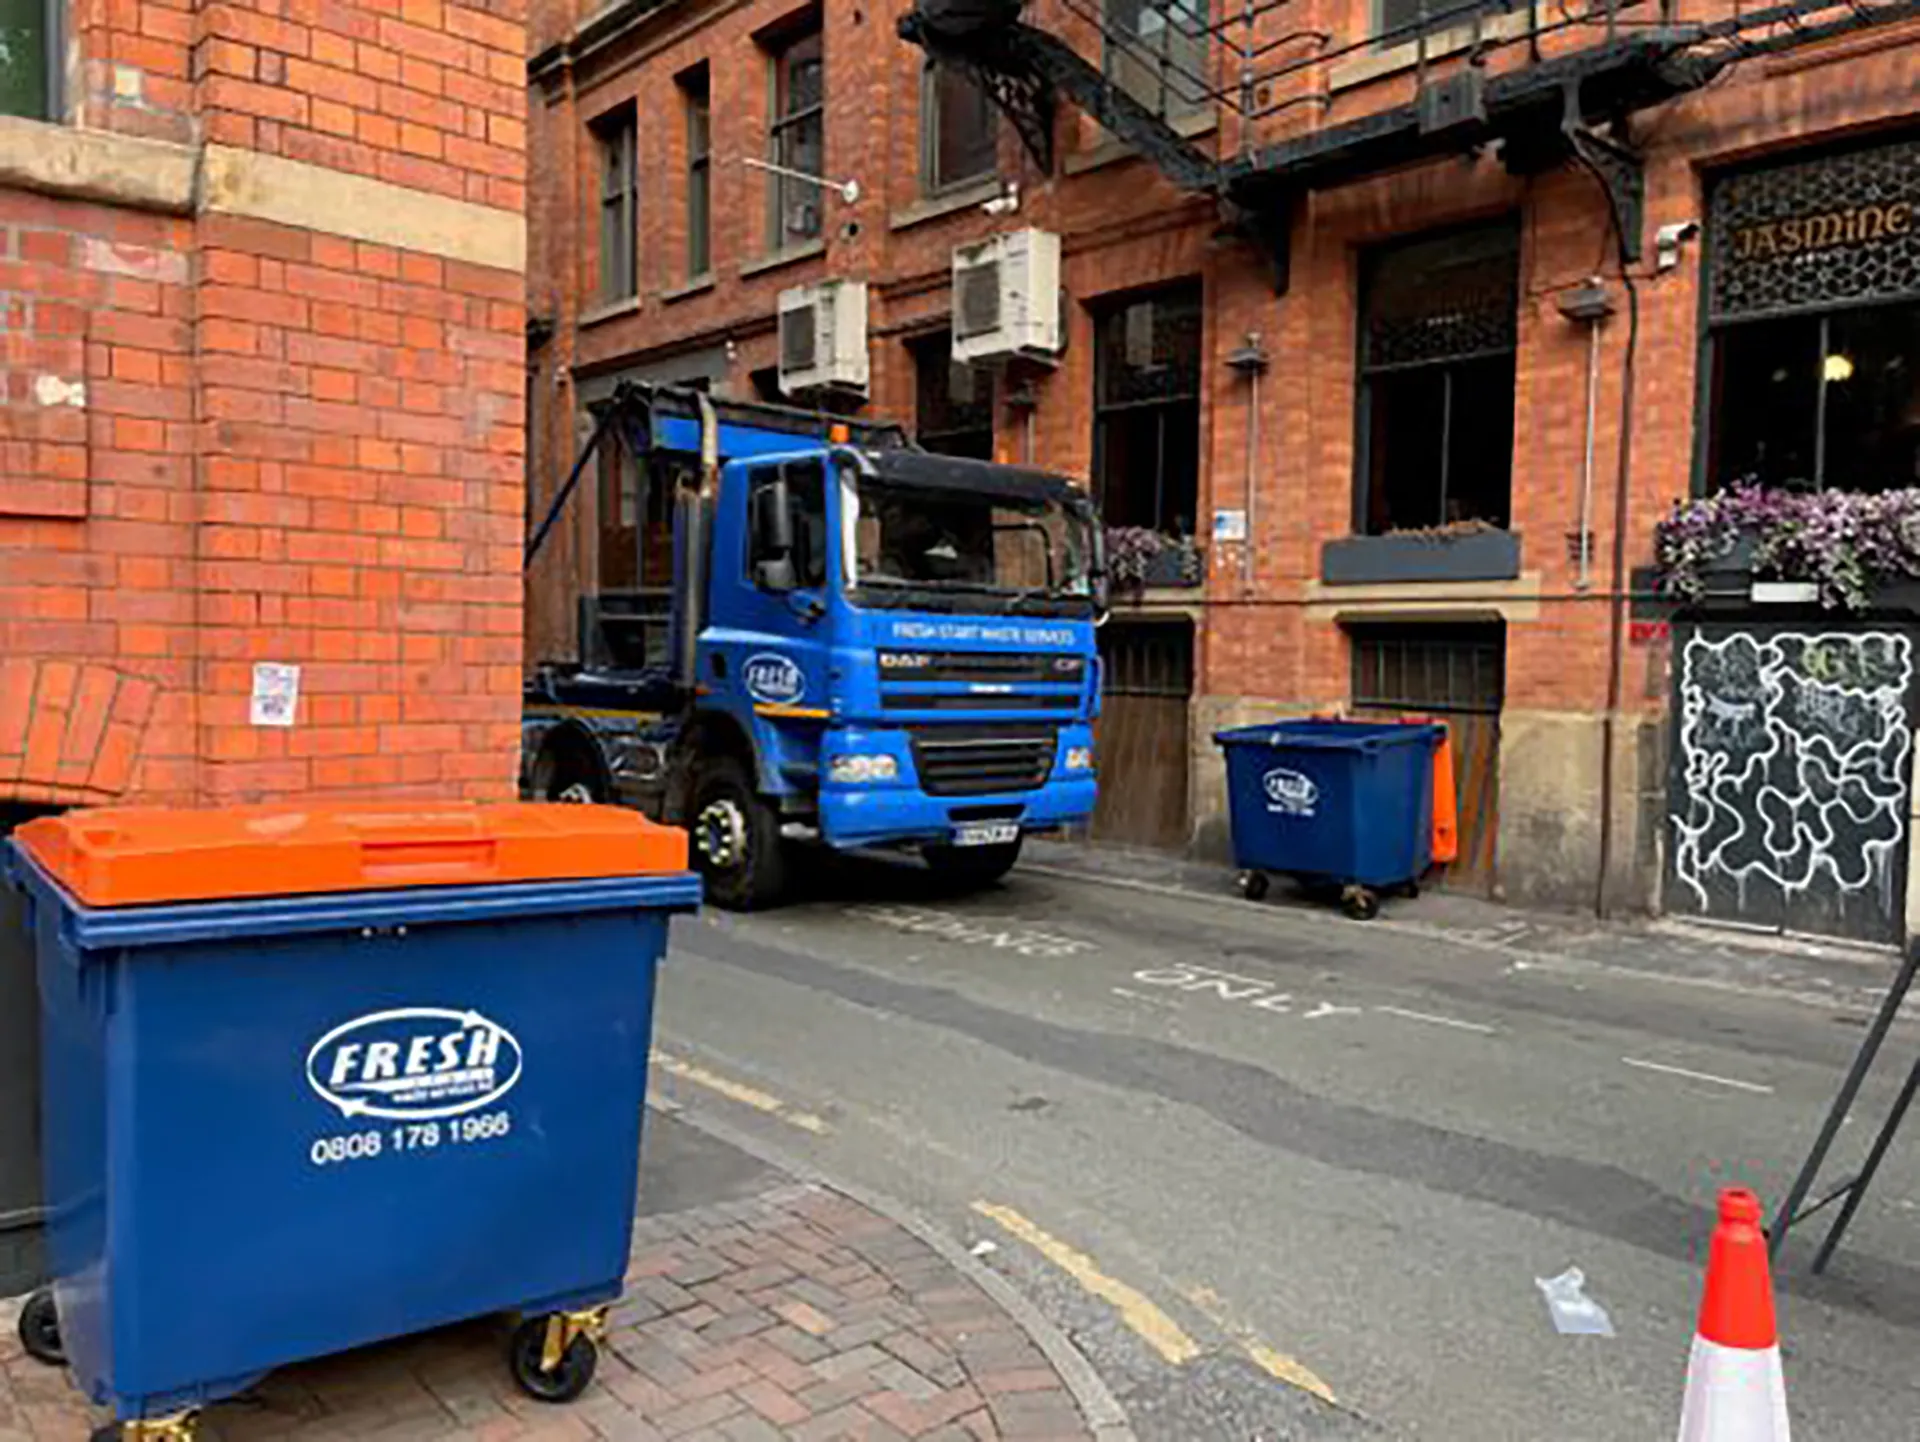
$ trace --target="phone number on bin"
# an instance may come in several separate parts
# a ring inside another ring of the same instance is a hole
[[[461,1117],[442,1122],[409,1123],[351,1133],[317,1138],[310,1148],[310,1160],[314,1166],[330,1166],[369,1159],[388,1154],[427,1151],[446,1146],[467,1146],[506,1137],[511,1131],[511,1114],[502,1111],[483,1115]]]

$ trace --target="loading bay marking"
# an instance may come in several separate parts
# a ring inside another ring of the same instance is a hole
[[[1066,958],[1097,949],[1092,942],[1026,926],[998,918],[968,918],[928,908],[886,904],[863,904],[845,908],[848,916],[875,922],[909,934],[926,935],[940,940],[995,950],[1005,950],[1031,958]]]

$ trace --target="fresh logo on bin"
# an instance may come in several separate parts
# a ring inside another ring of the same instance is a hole
[[[798,702],[805,694],[805,678],[799,666],[787,657],[773,653],[759,653],[749,658],[743,668],[744,685],[753,700],[772,705],[788,705]]]
[[[1312,779],[1300,772],[1285,767],[1267,771],[1263,779],[1263,787],[1268,799],[1270,812],[1292,816],[1311,817],[1315,814],[1318,797],[1318,787]]]
[[[451,1118],[492,1105],[512,1090],[524,1070],[521,1046],[511,1032],[476,1011],[431,1007],[408,1007],[367,1014],[336,1027],[314,1044],[305,1062],[308,1084],[322,1099],[346,1116],[418,1121]]]

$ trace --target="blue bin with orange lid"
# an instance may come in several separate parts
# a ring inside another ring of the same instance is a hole
[[[620,1294],[630,1244],[655,983],[670,916],[699,904],[683,833],[608,807],[452,803],[444,805],[283,805],[204,811],[140,808],[75,811],[18,827],[4,859],[34,937],[42,1016],[44,1173],[52,1285],[22,1312],[22,1330],[40,1354],[65,1360],[82,1391],[123,1421],[184,1418],[289,1363],[492,1313],[520,1313],[509,1361],[533,1396],[566,1401],[592,1378],[598,1310]]]

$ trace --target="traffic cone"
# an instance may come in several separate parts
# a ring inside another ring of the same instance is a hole
[[[1725,1189],[1719,1196],[1719,1221],[1712,1238],[1703,1300],[1691,1353],[1679,1442],[1789,1442],[1790,1434],[1761,1204],[1751,1190]]]

